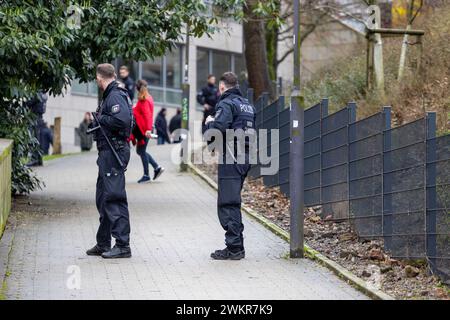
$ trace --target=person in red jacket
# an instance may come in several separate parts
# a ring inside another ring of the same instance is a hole
[[[143,183],[151,181],[149,174],[149,162],[154,169],[154,173],[153,180],[157,179],[163,172],[164,168],[157,164],[153,158],[146,150],[150,138],[153,125],[153,116],[154,104],[153,99],[148,90],[148,83],[144,80],[138,80],[136,87],[138,91],[138,101],[136,105],[133,109],[133,113],[136,123],[131,135],[130,139],[136,147],[137,154],[141,157],[144,171],[144,175],[137,183]]]

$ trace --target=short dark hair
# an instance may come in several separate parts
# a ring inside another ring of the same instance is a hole
[[[226,88],[232,88],[237,86],[238,84],[238,79],[236,75],[232,72],[226,72],[221,76],[220,81],[223,82]]]
[[[215,75],[211,74],[209,74],[207,78],[209,80],[213,77],[215,77]]]
[[[111,79],[116,77],[115,69],[113,65],[108,63],[98,64],[96,72],[103,78],[107,79]]]

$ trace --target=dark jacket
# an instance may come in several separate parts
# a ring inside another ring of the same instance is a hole
[[[167,125],[167,121],[165,117],[162,113],[162,111],[160,111],[157,116],[155,122],[155,126],[157,133],[158,136],[163,137],[164,137],[165,140],[170,143],[170,139],[168,134]]]
[[[80,138],[80,146],[82,150],[90,150],[92,147],[93,142],[93,138],[92,135],[86,133],[87,129],[88,130],[90,124],[91,123],[84,120],[80,124],[78,128],[77,132]]]
[[[132,125],[132,110],[131,101],[125,89],[119,87],[119,82],[113,81],[107,87],[103,94],[102,101],[97,111],[97,114],[100,124],[115,147],[124,146],[131,133]],[[98,150],[109,148],[105,138],[100,130],[96,130],[95,133],[94,139],[97,143]]]
[[[204,126],[207,117],[211,115],[214,115],[216,105],[220,96],[220,92],[216,86],[208,83],[201,91],[197,96],[197,99],[198,103],[202,105],[207,104],[210,106],[209,109],[203,111],[202,127],[202,131],[204,132],[206,128]]]
[[[46,112],[46,105],[48,98],[47,94],[41,91],[39,91],[36,95],[36,96],[29,100],[26,104],[31,110],[34,113],[40,117]]]
[[[217,87],[215,85],[211,84],[208,83],[207,86],[203,87],[201,91],[197,97],[197,101],[202,105],[207,104],[212,107],[214,108],[216,105],[218,101],[220,94]]]
[[[231,88],[223,93],[216,106],[215,121],[209,122],[206,126],[207,129],[218,129],[224,134],[224,148],[226,142],[225,135],[227,129],[237,129],[241,128],[245,130],[248,129],[255,129],[255,124],[256,114],[254,106],[250,105],[247,99],[243,98],[242,94],[238,88]]]
[[[182,122],[181,113],[179,113],[172,117],[169,124],[169,131],[171,134],[176,130],[181,128]]]
[[[132,102],[134,98],[135,88],[135,84],[134,80],[130,77],[129,76],[121,80],[123,82],[131,100]]]
[[[44,126],[41,127],[40,132],[40,138],[39,140],[41,149],[44,155],[48,155],[49,153],[49,149],[50,145],[53,145],[53,135],[51,129],[44,125]]]

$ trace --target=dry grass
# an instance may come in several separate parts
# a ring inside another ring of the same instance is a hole
[[[414,29],[424,29],[426,33],[423,40],[424,46],[422,60],[422,72],[418,72],[419,51],[417,45],[409,45],[407,64],[404,77],[401,83],[397,80],[398,64],[402,42],[403,38],[384,39],[384,56],[386,91],[386,97],[381,97],[374,93],[368,93],[365,89],[365,52],[356,52],[353,57],[337,63],[331,68],[324,70],[315,79],[308,83],[305,89],[307,105],[312,105],[325,95],[330,97],[332,107],[337,108],[344,106],[348,101],[355,100],[358,104],[358,117],[361,118],[379,111],[382,105],[392,105],[394,124],[399,125],[418,118],[424,115],[426,111],[436,111],[438,118],[438,129],[441,134],[450,132],[449,116],[450,112],[450,22],[450,4],[434,10],[427,13],[418,18],[414,25]],[[413,43],[417,40],[413,37],[408,40]]]

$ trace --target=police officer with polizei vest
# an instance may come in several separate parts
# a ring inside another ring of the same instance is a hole
[[[251,166],[249,162],[249,140],[245,142],[244,150],[241,154],[234,138],[232,142],[232,147],[226,137],[227,130],[236,130],[241,129],[245,132],[253,132],[255,135],[255,118],[256,114],[255,109],[242,95],[238,87],[238,80],[235,74],[231,72],[227,72],[220,78],[219,88],[221,95],[216,106],[216,113],[214,118],[211,116],[207,118],[206,123],[207,129],[218,129],[222,133],[224,146],[223,145],[222,161],[218,165],[218,214],[220,222],[225,231],[225,240],[226,248],[222,250],[217,250],[210,255],[214,260],[239,260],[245,258],[244,240],[243,236],[244,226],[242,222],[241,207],[241,192],[244,181],[249,171]]]
[[[101,256],[105,258],[131,258],[130,241],[130,225],[127,198],[125,187],[125,173],[130,157],[130,148],[127,140],[130,135],[133,122],[131,100],[124,85],[116,81],[115,67],[110,64],[100,64],[97,68],[97,84],[104,91],[102,101],[96,112],[96,120],[92,123],[90,131],[94,132],[94,139],[97,143],[98,155],[97,164],[99,169],[96,187],[96,203],[100,216],[100,225],[96,236],[97,244],[86,252],[88,255]],[[111,237],[115,238],[115,246],[111,248]]]

